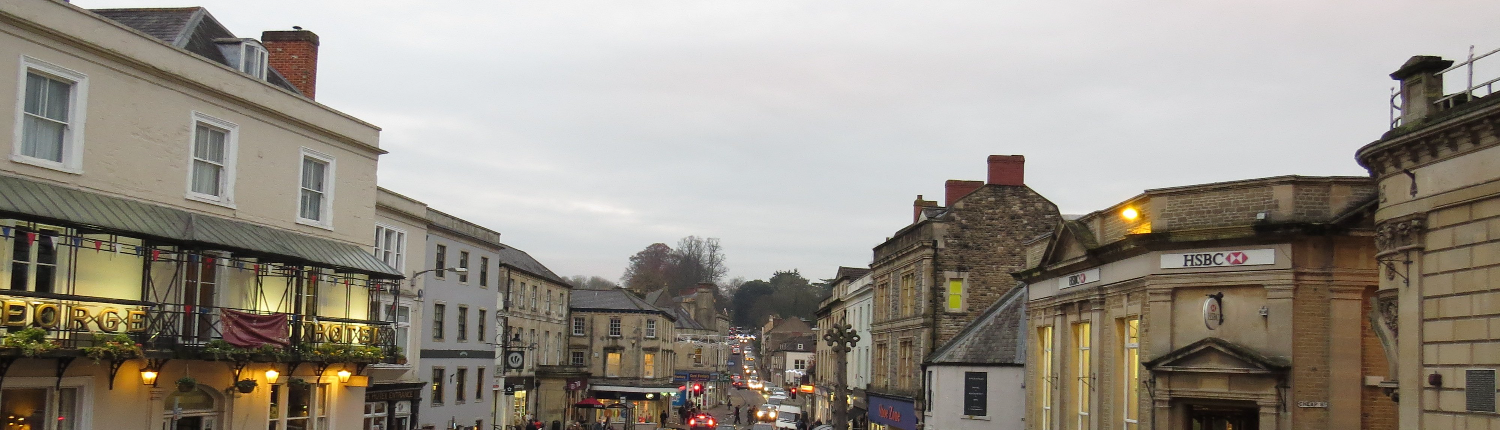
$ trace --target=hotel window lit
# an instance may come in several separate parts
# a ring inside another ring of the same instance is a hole
[[[1081,322],[1074,325],[1074,345],[1076,345],[1074,356],[1076,383],[1076,408],[1078,416],[1076,429],[1084,430],[1089,428],[1092,383],[1091,372],[1091,324],[1087,322]]]
[[[1039,420],[1041,429],[1052,429],[1052,404],[1053,398],[1052,394],[1055,389],[1053,375],[1053,329],[1050,325],[1038,329],[1039,356],[1038,361],[1037,387],[1040,387],[1040,393],[1035,397],[1040,405]]]
[[[1122,413],[1124,430],[1134,430],[1138,428],[1139,418],[1140,361],[1139,348],[1139,317],[1133,317],[1122,320],[1122,366],[1123,398]]]

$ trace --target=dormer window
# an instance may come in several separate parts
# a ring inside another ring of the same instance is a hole
[[[258,43],[250,40],[247,40],[241,43],[241,52],[239,68],[241,71],[262,80],[266,78],[268,51]]]
[[[267,75],[268,52],[262,44],[254,39],[223,38],[215,40],[225,59],[225,64],[260,80],[265,80]]]

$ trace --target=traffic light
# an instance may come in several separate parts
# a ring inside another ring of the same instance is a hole
[[[703,392],[703,385],[700,383],[697,383],[693,384],[693,393],[698,394],[702,394]]]

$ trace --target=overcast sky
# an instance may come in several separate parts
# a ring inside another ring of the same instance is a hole
[[[318,101],[383,127],[380,185],[502,233],[502,241],[528,251],[560,275],[596,275],[618,280],[628,257],[653,242],[673,243],[686,234],[721,238],[732,276],[767,279],[773,270],[798,269],[810,279],[831,277],[838,265],[866,266],[874,246],[911,221],[911,202],[919,194],[941,201],[944,179],[984,180],[987,154],[1025,154],[1027,183],[1070,213],[1092,212],[1152,188],[1281,175],[1365,175],[1352,153],[1387,130],[1390,73],[1413,54],[1465,57],[1471,44],[1483,53],[1500,46],[1492,18],[1500,16],[1500,0],[1323,1],[1081,0],[974,1],[788,0],[564,1],[74,0],[85,8],[203,6],[241,38],[297,25],[321,35]]]

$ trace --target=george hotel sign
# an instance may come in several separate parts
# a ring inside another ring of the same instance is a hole
[[[108,333],[145,331],[147,326],[147,314],[144,307],[103,304],[88,304],[68,303],[52,300],[39,300],[0,296],[0,312],[4,327],[22,327],[33,326],[51,330],[88,331],[99,331]]]
[[[1249,250],[1235,250],[1208,252],[1168,254],[1161,254],[1160,259],[1160,268],[1165,269],[1173,269],[1246,266],[1275,264],[1275,249],[1253,249]]]

